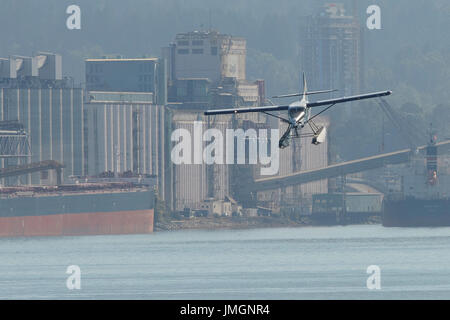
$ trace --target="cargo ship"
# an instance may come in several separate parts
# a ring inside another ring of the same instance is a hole
[[[393,192],[385,197],[383,203],[382,225],[386,227],[431,227],[450,226],[450,184],[448,164],[443,157],[438,158],[438,150],[436,144],[437,136],[430,133],[430,138],[425,151],[425,155],[418,154],[413,157],[411,163],[404,170],[401,174],[400,183],[401,187],[399,192]]]
[[[122,234],[153,233],[154,209],[154,191],[145,186],[135,185],[131,183],[86,183],[84,184],[53,186],[25,187],[0,187],[0,237],[59,236]]]

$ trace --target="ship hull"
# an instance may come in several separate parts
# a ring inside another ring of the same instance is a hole
[[[402,199],[400,200],[385,200],[383,206],[382,224],[386,227],[435,227],[450,226],[450,200],[448,199],[425,200],[417,199]]]
[[[22,236],[26,237],[33,236],[57,236],[80,235],[130,234],[143,233],[151,233],[153,230],[153,210],[110,212],[101,212],[74,214],[65,214],[43,215],[16,217],[0,217],[0,237],[13,237]]]
[[[153,208],[153,194],[149,192],[114,192],[108,193],[42,196],[32,197],[21,197],[5,199],[0,199],[0,237],[61,236],[88,235],[127,234],[149,233],[153,232],[154,213]]]

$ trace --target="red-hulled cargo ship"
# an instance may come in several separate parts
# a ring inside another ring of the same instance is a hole
[[[0,189],[0,237],[33,236],[95,235],[108,234],[126,234],[149,233],[153,232],[154,210],[154,192],[147,187],[124,183],[109,183],[107,184],[91,184],[69,185],[49,187],[13,187]]]

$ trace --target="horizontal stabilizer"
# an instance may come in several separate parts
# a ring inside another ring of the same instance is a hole
[[[336,89],[332,89],[330,90],[312,91],[306,92],[305,95],[311,95],[318,94],[329,93],[339,91]],[[271,98],[283,98],[290,97],[303,96],[303,93],[293,93],[295,94],[290,94],[274,96]]]
[[[222,109],[208,110],[204,112],[204,115],[211,115],[230,114],[247,113],[256,112],[260,112],[279,111],[283,111],[288,110],[289,106],[285,105],[287,106],[270,106],[256,107],[238,108]]]

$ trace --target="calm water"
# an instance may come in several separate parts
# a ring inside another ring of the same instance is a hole
[[[348,226],[344,227],[327,227],[245,230],[161,232],[147,235],[61,237],[0,239],[0,298],[25,299],[377,299],[450,299],[450,228],[418,229],[384,228],[380,226]],[[78,265],[81,269],[81,290],[67,290],[66,285],[66,268],[70,265]],[[381,269],[381,290],[368,290],[366,286],[367,275],[366,270],[369,265],[378,265]]]

